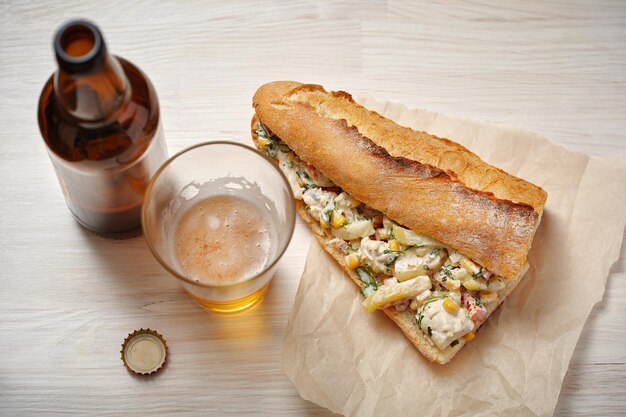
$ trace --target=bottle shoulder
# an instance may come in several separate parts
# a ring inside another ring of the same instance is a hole
[[[117,57],[128,80],[128,99],[124,100],[116,111],[107,120],[85,122],[71,117],[60,107],[55,95],[53,76],[46,82],[41,94],[38,109],[38,120],[41,133],[50,150],[62,158],[70,162],[91,161],[107,161],[111,164],[119,164],[119,161],[132,161],[138,158],[149,145],[159,125],[160,111],[157,95],[149,79],[139,68],[122,58]]]

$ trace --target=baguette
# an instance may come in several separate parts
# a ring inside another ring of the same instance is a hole
[[[267,132],[295,156],[278,153],[288,159],[281,162],[306,167],[339,193],[346,194],[349,201],[362,202],[365,209],[383,213],[386,221],[394,223],[389,230],[416,232],[427,237],[425,246],[434,248],[430,256],[442,250],[469,265],[466,269],[481,268],[463,283],[471,290],[462,289],[464,306],[467,298],[473,300],[485,311],[474,325],[473,334],[517,284],[527,269],[527,255],[542,214],[547,194],[542,189],[485,163],[476,155],[454,142],[401,126],[355,103],[349,94],[342,92],[327,92],[321,86],[283,81],[265,84],[253,96],[254,115],[252,123],[253,140],[259,149],[267,151],[267,135],[259,139],[259,132]],[[439,346],[420,326],[420,313],[408,308],[397,308],[397,304],[382,309],[428,359],[442,364],[448,362],[470,338],[455,339],[451,346]],[[341,244],[336,228],[342,224],[329,225],[323,214],[313,215],[304,200],[298,198],[296,205],[299,213],[311,228],[322,245],[360,287],[366,289],[368,285]],[[477,290],[469,285],[489,285],[489,278],[492,274],[500,281],[496,291],[482,291],[490,293],[491,301],[481,306]],[[440,281],[432,286],[445,290],[453,282],[441,283],[440,271],[434,275]],[[399,283],[393,288],[416,283],[417,277]],[[447,258],[445,263],[456,272],[462,269]],[[375,287],[385,288],[380,283],[389,269],[377,277]],[[407,255],[403,251],[387,250],[386,254],[397,252],[395,260]],[[420,251],[406,241],[403,250]],[[307,186],[317,187],[312,179],[305,187],[305,193],[312,194]],[[435,297],[433,302],[444,304],[443,297]],[[302,190],[295,184],[294,192],[301,194]],[[371,243],[366,240],[361,253]],[[383,239],[379,246],[392,243]],[[376,234],[378,241],[378,233],[387,233],[382,227]],[[300,181],[292,175],[291,182]]]

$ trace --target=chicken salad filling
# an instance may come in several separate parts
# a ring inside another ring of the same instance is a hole
[[[436,346],[442,350],[474,338],[474,331],[485,319],[498,300],[498,292],[506,286],[505,280],[444,244],[400,225],[383,214],[359,201],[344,191],[312,166],[303,161],[279,138],[260,122],[256,130],[259,147],[278,162],[280,168],[288,179],[295,198],[303,201],[310,216],[332,236],[331,244],[344,254],[344,263],[347,268],[354,270],[362,283],[361,292],[365,298],[363,306],[369,313],[378,309],[393,308],[400,312],[404,311],[414,313],[416,326]]]

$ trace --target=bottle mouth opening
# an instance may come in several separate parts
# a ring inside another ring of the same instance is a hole
[[[57,32],[54,41],[54,47],[58,62],[63,69],[70,70],[84,70],[91,66],[95,58],[99,56],[104,44],[99,29],[91,22],[84,20],[73,20],[63,25]]]

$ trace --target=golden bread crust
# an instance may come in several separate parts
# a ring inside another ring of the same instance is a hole
[[[399,312],[393,306],[382,310],[388,317],[395,322],[404,334],[412,343],[429,361],[444,365],[451,360],[468,342],[461,338],[458,345],[442,350],[435,346],[418,328],[416,324],[415,312],[409,309]],[[301,200],[296,200],[295,205],[299,214],[310,227],[318,241],[330,256],[335,260],[354,283],[360,287],[364,286],[357,274],[346,265],[344,254],[334,246],[332,234],[326,229],[322,228],[316,220],[307,212],[305,203]],[[527,264],[518,275],[506,281],[506,286],[501,290],[497,292],[497,302],[487,306],[487,318],[491,315],[517,285],[527,269]],[[253,140],[256,146],[261,150],[256,133],[258,125],[258,119],[255,113],[252,119],[251,127]],[[480,323],[476,323],[476,332],[487,319]]]
[[[301,159],[314,166],[345,191],[366,204],[384,213],[390,218],[411,229],[436,239],[460,252],[499,275],[512,278],[519,274],[527,263],[527,255],[545,203],[545,191],[487,164],[461,146],[450,141],[402,127],[374,112],[370,112],[354,102],[346,92],[328,93],[319,86],[284,81],[266,84],[257,90],[253,100],[256,115],[273,132],[290,146]],[[489,172],[499,178],[489,180],[489,185],[482,187],[483,180],[475,178],[481,172]],[[451,151],[464,161],[456,172],[449,156]],[[515,198],[511,197],[517,189],[525,191]],[[378,142],[361,132],[370,132]],[[353,125],[337,115],[346,116]],[[360,118],[349,115],[353,113],[362,114]],[[386,138],[380,132],[388,132]]]

